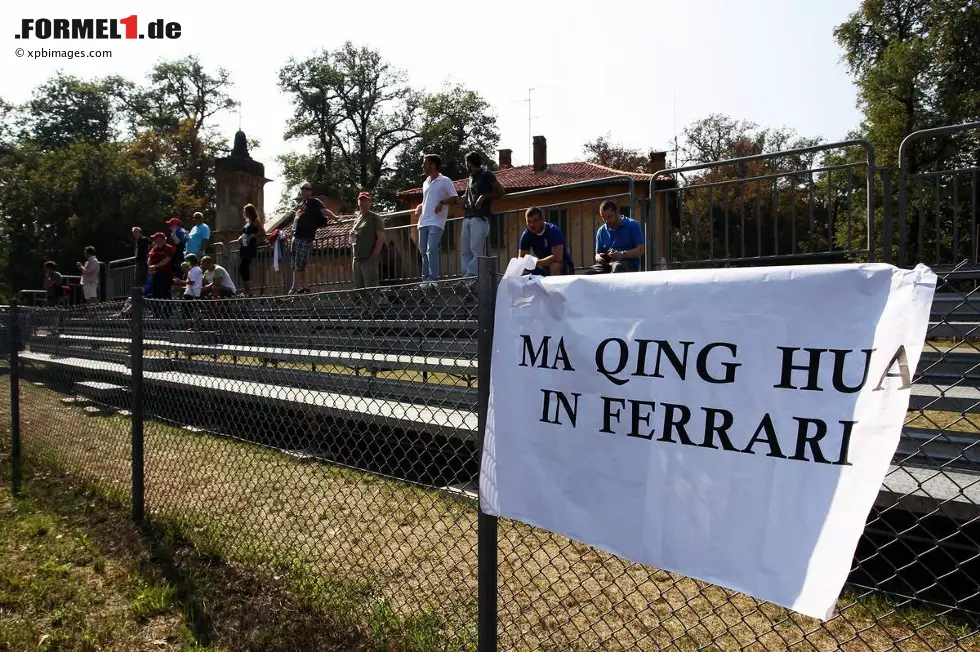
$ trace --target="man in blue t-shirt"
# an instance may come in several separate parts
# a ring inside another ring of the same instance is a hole
[[[567,275],[574,274],[574,266],[570,253],[565,245],[563,233],[559,227],[544,220],[543,212],[538,206],[527,209],[525,216],[527,228],[523,233],[520,240],[520,258],[532,253],[538,259],[536,268],[530,274],[546,276]]]
[[[204,255],[207,244],[210,239],[211,234],[209,226],[204,221],[204,217],[202,213],[198,211],[193,214],[194,225],[187,236],[186,243],[185,256],[192,254],[200,258]]]
[[[595,263],[585,274],[633,272],[641,269],[641,262],[645,249],[643,229],[637,221],[621,215],[617,203],[612,200],[604,200],[600,206],[600,213],[604,223],[596,232]]]

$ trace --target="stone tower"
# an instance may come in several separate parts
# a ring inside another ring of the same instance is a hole
[[[212,242],[232,242],[240,236],[243,223],[242,210],[247,203],[254,204],[264,219],[264,185],[271,180],[264,177],[264,165],[249,156],[245,132],[239,130],[235,135],[233,148],[230,155],[215,160],[216,196],[216,212],[215,221],[212,227]]]

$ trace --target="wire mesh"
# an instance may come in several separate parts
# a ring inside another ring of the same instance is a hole
[[[446,649],[468,648],[475,639],[476,581],[476,300],[465,284],[444,283],[426,291],[414,286],[247,299],[163,301],[147,300],[143,328],[146,508],[152,518],[175,522],[226,557],[261,563],[295,579],[309,578],[335,610],[366,620],[391,622],[393,627]]]
[[[92,484],[109,498],[123,502],[130,496],[131,453],[128,391],[129,377],[128,320],[110,318],[122,308],[122,302],[64,307],[21,309],[21,334],[25,347],[20,353],[20,398],[24,457],[70,473]]]

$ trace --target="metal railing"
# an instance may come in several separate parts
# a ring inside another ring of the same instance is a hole
[[[489,233],[488,251],[503,261],[517,255],[520,236],[524,229],[524,211],[534,205],[533,198],[625,182],[626,190],[619,193],[597,195],[581,199],[540,205],[548,220],[558,225],[566,235],[566,246],[570,248],[576,268],[581,270],[593,265],[595,232],[602,223],[597,207],[604,199],[616,200],[624,213],[646,223],[648,199],[636,197],[634,178],[627,175],[614,175],[603,178],[507,194],[508,200],[527,200],[523,207],[496,212]],[[307,285],[319,289],[351,287],[352,279],[350,246],[347,232],[355,221],[354,216],[340,215],[338,220],[319,230],[307,271]],[[387,243],[380,260],[381,280],[387,285],[421,280],[421,270],[417,226],[412,223],[413,210],[403,210],[381,214],[386,223]],[[292,280],[289,242],[285,241],[280,253],[279,270],[274,267],[274,246],[261,242],[250,266],[253,290],[261,296],[284,294],[290,289]],[[450,279],[463,275],[459,248],[463,217],[448,218],[440,247],[440,277]],[[118,299],[127,296],[135,279],[134,259],[128,258],[109,262],[108,298]],[[244,288],[240,267],[240,243],[234,240],[216,253],[216,261],[230,272],[237,288]]]
[[[873,261],[875,236],[874,149],[864,139],[839,142],[659,171],[650,184],[652,237],[647,251],[663,257],[669,266],[698,267],[715,265],[784,264],[821,257],[830,262],[861,258]],[[657,178],[676,178],[677,187],[657,188]],[[863,151],[863,160],[855,160],[848,154],[857,149]],[[825,156],[836,151],[837,157]]]
[[[912,265],[923,262],[933,265],[952,265],[965,258],[976,264],[980,255],[980,233],[978,229],[978,176],[980,162],[975,159],[961,167],[927,170],[910,166],[910,150],[917,144],[929,141],[942,147],[944,142],[958,136],[974,138],[974,145],[969,151],[980,152],[980,122],[917,131],[905,137],[900,145],[898,155],[898,191],[897,260],[899,265]],[[892,188],[889,177],[884,193],[888,201],[892,199]],[[886,245],[891,249],[891,239]]]

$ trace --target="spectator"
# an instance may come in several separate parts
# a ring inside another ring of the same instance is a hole
[[[81,281],[84,300],[88,303],[92,304],[98,302],[100,267],[94,247],[89,246],[85,248],[84,253],[86,259],[85,263],[77,262],[76,266],[81,273]]]
[[[151,276],[151,296],[155,299],[165,299],[170,298],[172,285],[174,280],[173,263],[176,256],[175,247],[167,242],[169,236],[162,232],[155,232],[152,237],[153,245],[148,254],[148,271]]]
[[[612,200],[604,200],[600,207],[600,213],[604,223],[596,232],[595,264],[584,273],[593,274],[630,272],[640,271],[641,266],[641,257],[645,250],[643,229],[638,222],[620,214],[618,205]]]
[[[447,219],[448,211],[445,206],[458,202],[458,196],[453,182],[441,174],[441,160],[438,155],[428,154],[423,159],[423,170],[426,176],[423,186],[423,200],[415,209],[415,214],[418,219],[419,248],[422,260],[422,274],[423,280],[420,286],[424,289],[434,286],[439,276],[440,243]]]
[[[239,252],[240,257],[239,274],[244,286],[246,296],[252,296],[252,286],[250,272],[250,267],[257,251],[258,237],[264,234],[264,225],[254,205],[248,203],[243,209],[243,214],[245,221],[240,238],[241,245]]]
[[[464,201],[464,216],[462,227],[460,248],[463,277],[476,277],[478,270],[478,258],[484,256],[492,216],[491,201],[504,195],[504,190],[492,172],[483,166],[480,154],[471,151],[465,158],[468,171],[470,175]],[[454,204],[459,202],[459,198],[455,196],[455,187],[454,194],[446,204]]]
[[[520,258],[532,253],[537,259],[537,266],[530,274],[545,276],[574,275],[574,265],[570,253],[565,245],[563,233],[558,226],[545,221],[542,209],[535,207],[527,209],[525,216],[527,228],[523,233],[520,240]]]
[[[335,215],[324,206],[312,193],[312,188],[310,182],[304,182],[301,187],[302,205],[297,211],[293,226],[292,252],[294,273],[292,289],[287,294],[300,294],[309,292],[306,282],[306,269],[310,259],[317,230],[327,223],[326,216],[336,220]]]
[[[174,259],[172,267],[177,277],[181,276],[182,272],[178,263],[183,260],[186,249],[187,237],[186,231],[182,228],[180,219],[176,217],[173,217],[164,223],[169,227],[170,231],[168,238],[168,244],[174,247]]]
[[[201,268],[204,274],[204,285],[202,289],[201,295],[204,296],[210,295],[215,298],[233,298],[236,292],[236,288],[228,272],[221,266],[215,264],[210,256],[206,256],[201,259]]]
[[[140,227],[133,227],[132,232],[134,240],[134,249],[135,269],[136,275],[135,282],[136,286],[141,287],[145,285],[149,277],[148,266],[148,257],[151,244],[150,239],[144,236]]]
[[[62,275],[58,272],[56,263],[52,261],[44,262],[45,276],[46,305],[50,307],[60,306],[63,295],[63,280]]]
[[[352,264],[354,289],[362,289],[368,287],[377,287],[380,283],[380,273],[379,264],[381,251],[384,246],[386,237],[384,223],[382,217],[371,210],[372,204],[372,198],[369,192],[363,191],[358,194],[358,209],[357,219],[350,233],[353,259]]]
[[[191,230],[186,239],[186,253],[184,257],[188,254],[193,254],[199,257],[204,254],[211,234],[209,226],[204,221],[204,217],[202,212],[198,211],[193,214],[194,225]]]

